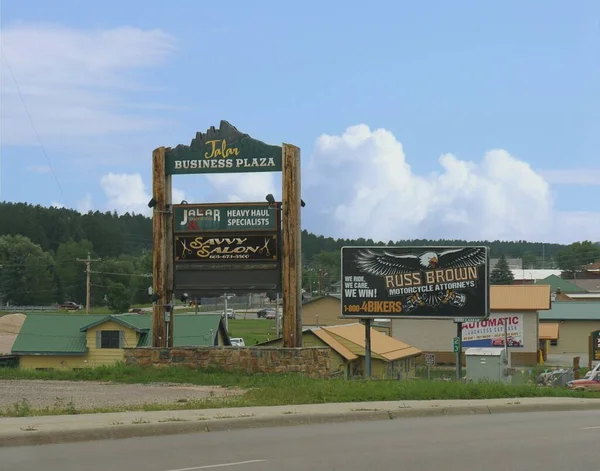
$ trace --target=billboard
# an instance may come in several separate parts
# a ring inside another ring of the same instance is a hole
[[[483,319],[489,315],[489,282],[488,277],[489,249],[485,247],[395,247],[376,246],[372,247],[343,247],[341,251],[342,316],[350,318],[382,317],[389,318],[446,318],[465,317]]]
[[[282,278],[281,267],[281,212],[279,204],[271,206],[267,203],[218,203],[173,205],[173,230],[174,292],[176,296],[186,292],[190,297],[219,296],[224,293],[243,294],[268,291],[280,291]]]
[[[178,145],[173,148],[167,148],[165,152],[165,168],[167,175],[184,174],[231,173],[264,172],[282,172],[282,147],[270,145],[252,138],[248,134],[240,132],[237,128],[226,121],[222,120],[218,129],[214,127],[209,128],[205,133],[198,132],[189,145]]]
[[[280,216],[280,210],[265,203],[217,203],[213,204],[185,204],[173,205],[174,219],[174,233],[189,232],[217,232],[232,231],[236,232],[255,231],[265,231],[276,232],[278,228],[278,220]]]
[[[507,339],[507,346],[510,348],[521,348],[524,346],[523,325],[523,314],[491,314],[488,319],[472,322],[467,322],[462,324],[462,338],[463,348],[478,347],[504,347],[505,335]]]
[[[277,234],[246,234],[242,235],[232,234],[206,234],[176,234],[174,243],[175,247],[175,263],[209,263],[226,262],[230,263],[259,262],[277,262],[279,258],[279,243]]]

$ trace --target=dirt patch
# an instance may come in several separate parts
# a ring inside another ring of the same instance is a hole
[[[77,409],[107,408],[132,405],[181,403],[193,400],[197,400],[238,395],[243,394],[243,390],[218,387],[163,383],[143,384],[126,384],[106,382],[48,381],[42,380],[0,380],[0,410],[9,408],[17,402],[26,399],[32,408],[63,407],[69,402]]]

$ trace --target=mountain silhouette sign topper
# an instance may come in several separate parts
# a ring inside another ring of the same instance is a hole
[[[227,121],[222,120],[218,129],[214,127],[209,128],[205,134],[198,132],[189,146],[179,145],[174,148],[168,148],[165,152],[167,175],[184,174],[227,173],[262,172],[282,171],[282,147],[265,144],[239,131]]]
[[[456,317],[487,318],[489,311],[489,290],[488,269],[489,249],[484,247],[342,247],[342,317],[413,317],[452,318]]]

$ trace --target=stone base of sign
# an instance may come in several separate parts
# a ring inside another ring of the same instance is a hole
[[[434,353],[436,357],[436,366],[452,366],[456,364],[456,353],[450,351],[446,352],[423,352],[424,354],[416,358],[416,366],[425,366],[425,353]],[[535,366],[538,362],[537,352],[521,352],[513,350],[511,352],[511,366]],[[462,358],[462,362],[463,366],[466,366],[466,359],[463,351]]]
[[[197,370],[216,368],[228,371],[242,371],[248,373],[301,373],[313,378],[328,378],[331,374],[330,348],[324,347],[289,348],[265,347],[193,347],[149,348],[125,348],[124,360],[127,365],[164,367],[175,366],[182,366]]]

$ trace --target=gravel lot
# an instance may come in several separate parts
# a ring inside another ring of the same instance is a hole
[[[104,382],[48,381],[38,380],[0,380],[0,410],[9,408],[17,402],[26,399],[32,408],[59,407],[65,407],[71,400],[76,409],[87,409],[128,405],[161,404],[181,402],[216,397],[222,397],[240,394],[245,391],[209,386],[200,386],[180,384],[125,384]]]

